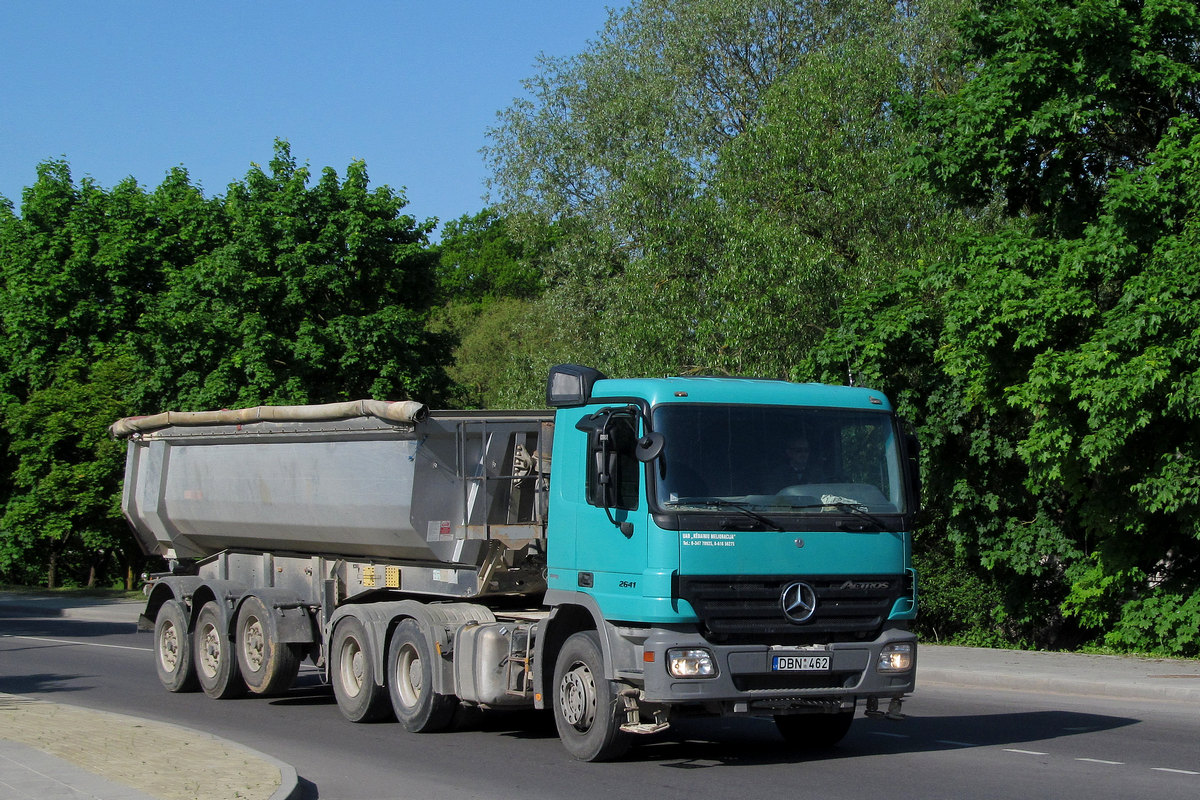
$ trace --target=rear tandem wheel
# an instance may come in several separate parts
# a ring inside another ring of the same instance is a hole
[[[372,722],[383,718],[389,711],[387,690],[376,681],[374,656],[365,629],[359,620],[353,617],[346,617],[337,624],[332,637],[330,652],[330,676],[338,706],[342,714],[352,722]]]
[[[216,699],[225,699],[243,695],[247,687],[241,676],[233,642],[223,623],[216,600],[210,601],[201,606],[193,633],[193,650],[197,674],[201,688],[208,695]]]
[[[297,676],[301,659],[301,650],[298,645],[278,642],[274,638],[269,620],[270,611],[262,600],[251,595],[243,603],[237,616],[237,659],[242,676],[250,692],[259,695],[270,696],[286,691]]]
[[[179,693],[196,691],[200,688],[193,654],[192,641],[188,631],[188,614],[186,606],[178,600],[167,600],[158,610],[155,621],[154,642],[155,666],[160,681],[168,691]]]

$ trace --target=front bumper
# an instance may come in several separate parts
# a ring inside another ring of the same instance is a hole
[[[832,642],[820,647],[795,648],[764,645],[713,645],[699,634],[654,628],[644,641],[644,700],[651,703],[717,705],[733,713],[772,712],[841,705],[865,698],[897,698],[912,691],[915,685],[916,659],[916,636],[908,630],[886,630],[877,639],[867,642]],[[667,651],[678,648],[705,648],[712,653],[718,671],[714,677],[684,679],[670,676],[667,665]],[[781,672],[772,670],[773,655],[829,655],[830,670]],[[912,661],[909,669],[902,672],[881,672],[877,667],[881,651],[888,644],[911,643]]]

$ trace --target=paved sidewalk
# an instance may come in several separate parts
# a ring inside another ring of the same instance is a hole
[[[50,798],[98,798],[104,800],[228,800],[235,798],[258,800],[289,796],[297,782],[293,769],[252,750],[202,732],[127,716],[46,702],[26,697],[0,693],[0,798],[16,800],[46,800]],[[285,773],[291,784],[284,787]]]
[[[241,745],[187,728],[0,693],[0,800],[44,800],[60,798],[106,800],[282,800],[299,797],[301,788],[294,768]],[[1192,704],[1200,711],[1200,660],[1151,659],[921,645],[918,654],[917,690],[912,702],[919,702],[921,687],[941,685],[976,688],[981,691],[1022,690]],[[38,617],[59,617],[100,622],[135,622],[142,603],[0,592],[0,612]]]
[[[270,756],[207,733],[175,725],[0,693],[0,800],[218,800],[285,800],[301,796],[296,769]],[[86,621],[135,624],[144,602],[0,592],[0,612],[31,617],[58,617]]]
[[[1182,701],[1195,704],[1200,712],[1200,659],[1155,659],[1134,657],[941,646],[922,643],[918,649],[917,698],[923,685],[941,684],[990,690],[1026,690],[1125,699]]]

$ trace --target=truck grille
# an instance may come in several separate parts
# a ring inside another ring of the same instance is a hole
[[[860,641],[877,638],[896,600],[908,595],[903,578],[892,576],[840,576],[798,577],[722,576],[680,577],[678,583],[679,596],[690,603],[702,620],[708,637],[714,642],[768,642],[785,644],[811,644],[834,641]],[[815,590],[817,602],[814,615],[803,623],[795,623],[784,615],[781,599],[784,589],[796,581],[803,581]]]

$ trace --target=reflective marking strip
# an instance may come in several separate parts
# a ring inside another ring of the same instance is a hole
[[[1150,768],[1154,771],[1160,771],[1169,773],[1189,775],[1200,775],[1200,772],[1179,769],[1165,768]]]
[[[1122,765],[1126,762],[1121,762],[1089,758],[1076,758],[1075,760],[1077,761],[1100,764],[1111,765]]]
[[[937,740],[937,743],[947,745],[962,747],[973,747],[977,746],[976,744],[956,741],[950,740]]]
[[[152,648],[117,645],[50,638],[28,636],[9,634],[0,634],[4,638],[10,638],[34,641],[50,642],[58,644],[121,649],[149,652],[153,652]]]
[[[875,731],[871,731],[872,735],[884,737],[902,739],[906,739],[910,738],[908,735],[902,734],[883,732]]]
[[[1048,753],[1044,752],[1024,750],[1020,749],[1004,748],[1005,751],[1020,754],[1043,756],[1048,755]]]

